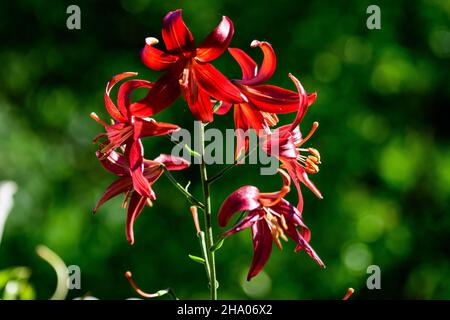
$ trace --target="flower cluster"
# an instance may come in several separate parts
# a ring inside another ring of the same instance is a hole
[[[311,233],[302,220],[303,199],[299,184],[305,184],[319,199],[322,195],[307,175],[319,172],[320,154],[316,149],[303,147],[319,124],[314,123],[311,132],[303,138],[299,125],[308,109],[316,99],[316,93],[307,94],[299,81],[293,76],[289,75],[296,87],[295,91],[268,84],[276,68],[276,54],[268,42],[254,40],[250,46],[262,50],[263,59],[260,65],[241,49],[229,47],[234,33],[233,22],[225,16],[213,31],[197,46],[191,33],[182,18],[182,10],[167,13],[163,20],[162,35],[166,51],[157,48],[158,40],[152,37],[146,38],[141,54],[142,62],[149,68],[164,73],[154,82],[129,78],[138,75],[129,71],[113,77],[107,85],[104,96],[106,109],[112,119],[111,123],[102,121],[94,112],[90,116],[104,127],[105,132],[98,135],[94,140],[98,145],[96,155],[102,165],[117,178],[106,190],[95,207],[94,212],[108,200],[120,194],[126,195],[122,207],[127,208],[126,233],[129,242],[134,243],[133,223],[146,205],[152,206],[156,198],[153,185],[165,170],[183,170],[190,165],[185,159],[162,154],[151,160],[144,159],[143,138],[170,134],[180,129],[177,125],[157,121],[153,117],[171,105],[180,96],[185,100],[194,118],[204,123],[212,123],[215,115],[226,115],[233,107],[235,128],[241,133],[252,129],[261,137],[262,149],[270,155],[278,158],[281,164],[278,171],[283,180],[283,186],[279,192],[264,193],[254,186],[243,186],[231,194],[223,203],[218,213],[219,225],[225,227],[236,212],[248,213],[223,235],[227,237],[250,226],[253,234],[254,254],[248,280],[258,274],[269,258],[272,248],[272,240],[281,249],[280,238],[286,241],[289,236],[296,244],[296,251],[303,250],[321,266],[325,266],[309,244]],[[229,79],[211,64],[227,50],[240,66],[243,76],[239,79]],[[235,153],[237,158],[248,153],[248,136],[238,133]],[[297,114],[293,123],[275,128],[279,121],[277,114],[293,113]],[[291,179],[297,189],[298,205],[293,205],[283,198],[290,190]],[[140,88],[147,90],[145,97],[137,101],[132,101],[132,92]],[[111,91],[121,81],[115,103],[111,97]]]

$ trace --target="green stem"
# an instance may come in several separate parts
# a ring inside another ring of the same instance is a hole
[[[178,189],[180,190],[191,203],[192,204],[204,210],[205,206],[205,205],[198,200],[180,184],[173,176],[167,168],[163,166],[164,170],[164,172],[169,179],[174,185]]]
[[[209,283],[210,291],[210,296],[211,300],[217,300],[217,285],[215,263],[215,253],[211,251],[211,247],[213,246],[214,242],[213,237],[213,233],[211,221],[211,205],[210,188],[207,173],[207,169],[206,164],[204,160],[205,148],[204,124],[201,124],[199,132],[200,144],[200,153],[201,157],[200,170],[202,183],[203,187],[204,201],[204,223],[206,239],[206,243],[207,251],[205,261],[208,265],[210,273]]]

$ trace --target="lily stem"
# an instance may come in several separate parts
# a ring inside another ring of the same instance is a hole
[[[206,254],[205,261],[209,266],[210,275],[209,279],[210,295],[211,300],[217,300],[217,282],[216,278],[215,257],[215,253],[211,251],[211,247],[212,247],[214,243],[212,226],[211,221],[211,207],[210,184],[208,180],[206,164],[204,160],[205,150],[205,124],[201,124],[199,132],[200,144],[200,148],[199,152],[201,156],[200,169],[202,183],[203,187],[204,203],[204,223],[206,239],[206,247],[207,251]]]
[[[184,194],[188,201],[189,201],[194,205],[198,207],[203,210],[205,209],[205,205],[198,200],[185,188],[180,184],[166,167],[162,167],[164,168],[164,172],[168,178],[172,183],[180,192]]]

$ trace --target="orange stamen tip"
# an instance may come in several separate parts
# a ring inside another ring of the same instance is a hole
[[[353,294],[355,290],[353,288],[349,288],[346,294],[342,300],[348,300],[352,294]]]

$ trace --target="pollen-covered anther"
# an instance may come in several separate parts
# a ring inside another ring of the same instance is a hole
[[[186,69],[183,69],[182,75],[179,81],[180,86],[187,88],[189,83],[189,68],[184,68]]]
[[[145,38],[145,40],[146,44],[151,46],[155,45],[159,43],[158,39],[153,37],[149,37]]]

